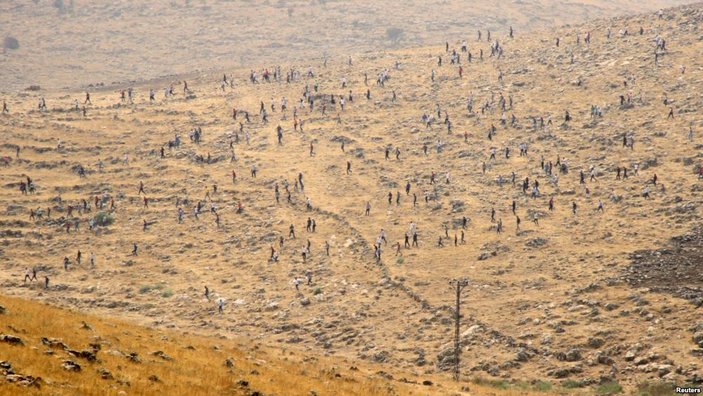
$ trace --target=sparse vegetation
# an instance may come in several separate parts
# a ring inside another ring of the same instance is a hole
[[[599,395],[609,395],[618,394],[623,392],[623,388],[618,382],[614,381],[610,381],[599,385],[595,388],[595,393]]]
[[[533,383],[531,388],[536,391],[543,392],[548,392],[552,390],[552,386],[551,382],[542,380],[538,380],[534,384]]]
[[[10,36],[6,36],[4,40],[4,48],[14,50],[19,48],[20,47],[18,39],[15,38]]]
[[[108,212],[104,211],[100,211],[95,215],[94,220],[96,225],[105,227],[110,225],[114,223],[114,218],[112,214]]]
[[[674,391],[676,385],[670,383],[664,382],[642,382],[637,385],[637,389],[636,394],[639,396],[673,396],[676,394]]]
[[[160,290],[164,289],[164,285],[160,284],[157,284],[153,285],[144,285],[140,287],[139,291],[142,295],[143,294],[147,293],[153,290]]]
[[[321,359],[315,359],[313,364],[303,362],[304,356],[298,352],[291,351],[283,356],[279,352],[260,348],[242,351],[239,343],[228,340],[180,334],[162,330],[158,332],[128,323],[66,311],[34,302],[0,296],[0,305],[7,309],[2,315],[3,328],[22,328],[22,337],[26,345],[13,345],[0,342],[0,357],[11,365],[12,370],[22,376],[40,377],[37,387],[5,382],[5,376],[0,374],[0,394],[41,395],[45,394],[62,395],[118,393],[123,390],[129,394],[144,395],[160,394],[165,395],[268,394],[309,394],[311,388],[342,395],[385,395],[391,386],[402,394],[409,393],[409,386],[381,379],[372,379],[362,372],[344,370],[341,378],[327,374],[339,370]],[[97,351],[98,363],[71,356],[60,346],[48,347],[40,341],[42,337],[64,343],[70,348],[82,349],[92,345],[103,346]],[[68,358],[84,368],[78,372],[61,369],[61,361]],[[142,358],[140,364],[126,364],[126,356],[133,353]],[[168,360],[144,358],[155,354],[159,350],[158,356],[167,356]],[[428,391],[417,384],[415,388],[424,394]],[[235,363],[230,368],[224,363],[228,359]],[[44,353],[47,349],[53,350],[51,355]]]
[[[573,389],[582,388],[588,385],[586,385],[586,384],[581,381],[575,380],[566,380],[561,383],[561,387],[568,389]]]
[[[124,363],[126,353],[169,365],[216,359],[219,366],[206,366],[202,376],[223,366],[239,370],[241,355],[224,364],[234,344],[224,339],[216,348],[192,334],[251,337],[241,344],[284,349],[290,366],[264,357],[266,370],[242,365],[265,376],[295,367],[300,349],[311,364],[292,375],[324,394],[340,379],[360,393],[369,377],[378,378],[386,393],[402,394],[406,385],[421,394],[460,392],[461,385],[502,395],[549,393],[595,394],[636,393],[636,382],[657,376],[683,382],[693,375],[680,351],[703,343],[703,324],[695,307],[666,293],[631,263],[637,255],[641,267],[666,273],[661,284],[679,288],[700,281],[697,248],[644,253],[700,219],[699,181],[691,173],[699,143],[698,93],[703,72],[695,63],[703,43],[690,27],[703,17],[701,9],[690,14],[613,19],[613,31],[644,25],[648,32],[604,38],[605,21],[549,31],[564,39],[560,48],[540,31],[506,39],[507,31],[494,31],[491,40],[447,35],[447,46],[362,53],[342,53],[343,48],[319,48],[320,57],[281,66],[292,80],[249,83],[247,77],[271,62],[226,70],[226,76],[210,69],[153,81],[138,73],[142,63],[125,72],[135,75],[56,92],[42,84],[42,91],[6,91],[8,113],[0,115],[2,165],[8,176],[0,195],[1,285],[10,293],[152,326],[153,333],[134,325],[142,346],[115,324],[123,338],[108,347]],[[449,384],[453,361],[453,294],[446,281],[470,276],[461,313],[462,375],[486,375],[470,384]],[[172,336],[165,329],[184,331],[175,347],[184,348],[192,341],[202,356],[173,362],[154,356],[145,334]],[[351,35],[327,32],[356,42],[370,31],[376,44],[387,43],[386,23],[360,18]],[[112,391],[118,392],[121,379],[176,382],[163,372],[115,371],[118,362],[105,360],[116,379]],[[89,338],[114,334],[91,322],[70,339],[71,346],[84,348]],[[661,31],[672,47],[658,67],[652,63],[652,38]],[[212,15],[211,26],[221,26],[215,11],[225,2],[195,2],[188,12]],[[305,88],[318,107],[282,111],[279,99],[297,103]],[[402,249],[402,257],[394,256],[394,245],[418,226],[419,245]],[[301,181],[277,203],[273,186],[300,174]],[[285,53],[288,33],[283,25],[267,53]],[[216,59],[227,54],[209,45],[209,28],[192,32]],[[664,118],[660,95],[664,89],[676,110],[674,120]],[[212,392],[237,393],[240,389],[216,370],[213,380],[227,382]],[[130,1],[108,5],[118,20],[128,20]],[[26,174],[42,187],[24,195],[16,190]],[[204,140],[171,140],[202,124]],[[617,106],[619,94],[645,95],[626,110]],[[638,145],[632,149],[619,144],[628,130],[636,130]],[[423,35],[423,24],[398,35],[407,43]],[[375,261],[371,248],[381,226],[386,237]],[[294,19],[320,17],[299,1]],[[693,277],[683,278],[679,261],[690,254]],[[63,376],[35,370],[77,394]],[[614,170],[631,169],[641,163],[638,174],[616,180]],[[628,382],[597,385],[605,372],[617,369],[612,377]],[[271,98],[271,124],[256,111]],[[189,58],[199,58],[188,37],[180,36]],[[283,7],[267,10],[273,24],[286,15]],[[152,60],[183,55],[154,48]],[[252,25],[248,10],[242,10],[236,26]],[[89,167],[85,178],[70,170],[77,162]],[[262,391],[266,394],[298,394],[298,388]],[[89,383],[95,367],[85,363],[81,374]],[[279,122],[284,136],[279,145],[271,133]],[[305,216],[316,220],[316,229],[301,229]],[[38,280],[22,280],[31,267],[38,269]],[[245,143],[231,138],[240,121]],[[251,165],[260,164],[261,177],[247,176]],[[230,374],[249,382],[252,373],[242,370]],[[118,95],[132,86],[135,103]],[[33,347],[39,335],[18,334]],[[111,227],[88,232],[85,222]],[[337,371],[318,375],[329,360]],[[586,31],[593,32],[594,45],[583,44]],[[531,152],[508,156],[524,143]],[[98,212],[100,198],[115,209]],[[135,58],[129,47],[114,58]],[[336,95],[350,93],[344,110]],[[651,200],[640,196],[642,187],[651,188]],[[89,15],[92,4],[85,2],[79,15]],[[488,53],[496,42],[502,46],[497,56]],[[487,157],[491,146],[500,151],[494,160]],[[46,96],[50,110],[36,110]],[[150,13],[162,10],[158,1],[148,7]],[[693,143],[683,136],[693,124]],[[84,88],[93,99],[83,107]],[[663,390],[653,385],[641,390],[652,393]],[[650,283],[635,288],[628,279]],[[174,83],[174,96],[161,90]],[[193,373],[180,367],[172,376]],[[365,201],[374,209],[362,215]],[[661,182],[649,183],[656,170]],[[232,120],[231,107],[242,111]],[[297,239],[288,236],[294,223]],[[182,2],[169,15],[183,11]],[[606,209],[594,210],[601,199]],[[45,289],[43,275],[52,277]],[[458,48],[467,38],[467,51]],[[135,385],[126,392],[140,394]]]
[[[507,389],[510,387],[510,383],[508,381],[504,380],[487,379],[482,377],[476,377],[472,378],[471,382],[475,384],[493,388],[502,389]]]

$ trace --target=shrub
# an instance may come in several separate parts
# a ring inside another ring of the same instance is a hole
[[[161,293],[161,297],[164,298],[168,298],[172,296],[173,295],[173,291],[170,289],[166,289]]]
[[[404,258],[402,257],[398,257],[396,261],[397,264],[400,265],[404,263]]]
[[[595,390],[596,394],[603,395],[622,393],[623,389],[619,383],[615,381],[609,381],[611,382],[606,382],[598,386]]]
[[[572,380],[567,380],[561,383],[563,388],[570,389],[581,388],[585,386],[584,382]]]
[[[536,391],[543,392],[547,392],[551,390],[552,389],[552,385],[550,382],[546,381],[538,380],[533,384],[532,388]]]
[[[401,28],[391,27],[386,30],[386,35],[387,39],[388,39],[394,43],[397,43],[402,37],[404,33],[404,32]]]
[[[19,47],[19,41],[15,38],[10,36],[6,36],[4,40],[4,47],[8,49],[18,49]]]
[[[95,215],[94,220],[96,225],[103,226],[107,226],[113,224],[114,220],[114,217],[109,212],[101,211]]]
[[[164,289],[164,285],[162,284],[156,284],[154,285],[144,285],[140,287],[139,292],[142,294],[147,293],[153,290],[160,290]],[[167,289],[167,290],[171,291],[168,289]]]
[[[313,295],[318,295],[322,293],[322,291],[320,287],[317,287],[315,290],[314,288]]]
[[[664,396],[675,395],[674,390],[675,386],[669,383],[663,382],[643,382],[637,385],[637,396]]]
[[[509,388],[509,384],[507,381],[503,380],[497,380],[487,379],[479,377],[477,377],[472,379],[472,382],[478,385],[492,387],[500,389],[507,389]]]
[[[150,285],[144,285],[140,287],[139,292],[142,294],[147,293],[153,289],[154,288]]]

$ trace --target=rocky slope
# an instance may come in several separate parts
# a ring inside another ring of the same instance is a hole
[[[461,65],[452,64],[444,46],[355,56],[351,65],[344,56],[326,62],[283,65],[284,76],[292,67],[301,74],[291,82],[249,83],[249,68],[226,72],[235,83],[222,89],[220,73],[188,75],[189,95],[183,95],[182,77],[134,85],[135,103],[123,102],[113,89],[93,90],[85,115],[73,109],[74,100],[83,101],[83,92],[30,92],[6,97],[11,112],[0,117],[7,167],[0,173],[2,218],[1,271],[2,292],[158,327],[229,337],[240,337],[271,345],[378,363],[420,375],[447,372],[451,367],[454,295],[448,281],[468,276],[470,283],[464,294],[462,338],[462,377],[479,376],[590,387],[617,381],[632,389],[642,381],[701,382],[698,301],[641,279],[648,271],[631,260],[649,256],[638,251],[665,248],[672,238],[690,234],[699,224],[701,197],[701,86],[701,5],[666,10],[661,16],[647,14],[564,27],[538,34],[495,32],[503,53],[491,57],[490,42],[469,42],[472,63],[460,49],[461,36],[449,41],[461,56]],[[421,246],[393,254],[414,222]],[[99,211],[109,212],[113,223],[89,231],[88,222]],[[22,282],[28,266],[51,279],[48,291],[41,282]],[[387,233],[380,262],[374,259],[374,244],[382,229]],[[313,109],[298,105],[306,86],[316,100]],[[21,195],[19,185],[31,176],[37,192]],[[188,139],[189,130],[202,128],[200,143]],[[46,97],[48,111],[35,110],[40,94]],[[176,96],[164,98],[163,87],[173,84]],[[181,135],[180,147],[167,148],[176,133]],[[311,252],[304,262],[300,251],[310,240]],[[386,69],[389,79],[381,86],[374,81]],[[305,231],[308,217],[316,221],[316,232]],[[198,219],[192,213],[199,200],[205,205]],[[294,106],[304,132],[294,129]],[[217,314],[218,298],[225,299],[224,314]],[[293,187],[302,172],[305,191]],[[267,124],[258,111],[262,102],[268,113]],[[281,112],[281,97],[289,98],[287,112]],[[424,113],[434,119],[429,127],[420,120]],[[272,247],[279,255],[278,263],[269,261]],[[277,143],[276,126],[282,126],[282,144]],[[539,195],[531,197],[534,181],[539,181]],[[289,239],[289,225],[294,224],[297,239]],[[183,223],[178,223],[178,206],[185,209]],[[157,89],[154,103],[147,98],[150,88]],[[284,180],[290,184],[290,202],[284,189]],[[466,243],[453,245],[464,231]],[[678,254],[662,262],[678,262]],[[341,110],[339,94],[347,100]],[[211,201],[218,215],[209,212]]]

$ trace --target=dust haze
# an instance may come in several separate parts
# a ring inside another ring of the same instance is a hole
[[[557,1],[553,0],[495,1],[482,0],[472,1],[445,0],[384,2],[380,1],[293,1],[157,0],[153,1],[7,0],[0,3],[0,34],[19,40],[19,49],[5,49],[0,56],[0,91],[20,90],[32,85],[57,88],[142,81],[163,76],[237,66],[275,65],[293,61],[308,63],[312,60],[367,51],[381,51],[395,48],[431,45],[461,38],[473,39],[477,29],[504,31],[511,25],[519,32],[541,29],[598,18],[652,11],[690,2],[681,0]]]

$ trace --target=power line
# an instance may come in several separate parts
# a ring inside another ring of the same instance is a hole
[[[461,279],[454,279],[449,282],[452,288],[454,288],[456,293],[455,320],[454,354],[454,377],[455,381],[459,381],[460,377],[460,355],[461,351],[460,342],[460,320],[461,316],[460,312],[461,298],[461,294],[463,290],[469,283],[468,278],[463,278]]]

